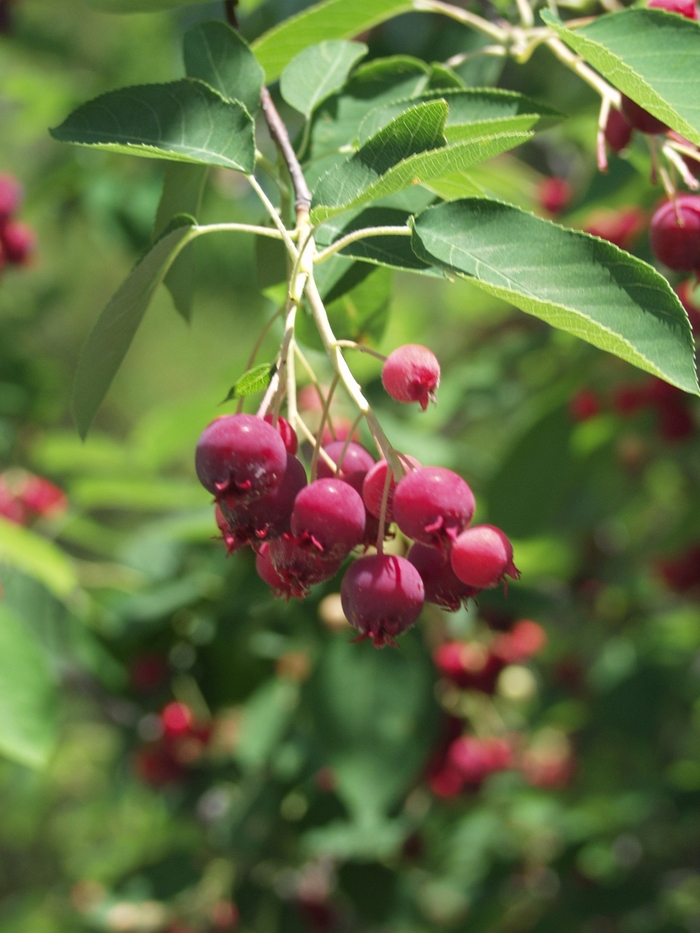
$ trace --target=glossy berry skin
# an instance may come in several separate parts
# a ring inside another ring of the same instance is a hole
[[[334,473],[323,457],[319,457],[317,468],[317,479],[332,478],[336,477],[348,483],[357,491],[361,493],[363,481],[367,472],[374,466],[375,460],[368,451],[358,443],[351,441],[346,445],[345,440],[336,440],[324,445],[323,450],[337,466],[342,454],[343,458],[338,474]]]
[[[369,470],[364,478],[362,489],[363,500],[368,512],[376,518],[380,518],[381,506],[388,468],[387,461],[382,459]],[[396,486],[395,477],[392,470],[392,475],[389,485],[386,510],[386,523],[393,521],[393,499]],[[408,461],[416,468],[420,468],[420,462],[409,456],[402,459]]]
[[[692,195],[681,195],[676,200],[676,207],[671,200],[663,204],[652,217],[650,228],[650,243],[652,251],[656,258],[674,271],[691,271],[700,270],[700,197]]]
[[[649,113],[643,108],[625,95],[621,95],[621,110],[624,115],[633,128],[648,134],[657,134],[664,133],[669,129],[667,125]]]
[[[2,242],[3,252],[7,262],[17,265],[27,265],[35,248],[35,236],[31,228],[26,224],[16,221],[8,221],[0,230],[0,238]]]
[[[281,479],[287,466],[287,453],[281,435],[259,417],[243,414],[221,416],[212,422],[203,432],[198,442],[195,461],[197,474],[203,486],[218,498],[224,494],[240,503],[250,502],[270,492]]]
[[[465,600],[478,594],[479,590],[463,583],[456,575],[452,569],[448,554],[426,545],[414,543],[408,552],[407,559],[418,571],[424,584],[426,601],[439,606],[448,611],[457,611]]]
[[[0,174],[0,224],[9,219],[19,208],[22,200],[23,194],[22,187],[14,177],[8,174]]]
[[[269,543],[263,543],[257,553],[255,562],[256,570],[261,579],[278,595],[284,594],[286,590],[286,586],[285,579],[276,570],[273,564],[269,551]]]
[[[302,541],[290,535],[286,535],[263,546],[262,550],[268,557],[262,557],[260,566],[256,560],[257,571],[272,587],[276,595],[304,599],[308,594],[310,587],[329,579],[337,573],[343,560],[326,558],[308,541]],[[270,572],[270,565],[274,570],[276,578]],[[270,582],[276,579],[275,583]]]
[[[291,517],[290,525],[292,534],[312,545],[324,559],[342,559],[356,546],[362,542],[365,528],[365,509],[360,495],[353,487],[339,479],[321,479],[310,484],[298,494]]]
[[[395,638],[412,626],[418,618],[424,602],[424,586],[418,572],[409,561],[404,558],[385,554],[378,554],[357,559],[347,570],[341,588],[341,598],[343,610],[350,624],[361,633],[361,639],[370,638],[376,647],[395,644]]]
[[[382,371],[382,382],[386,391],[393,399],[405,403],[418,402],[424,411],[430,402],[435,400],[435,393],[440,383],[440,367],[437,358],[428,348],[420,345],[408,344],[398,348],[391,353],[385,362]]]
[[[424,467],[406,475],[397,485],[393,502],[394,519],[403,533],[417,542],[441,548],[448,546],[469,523],[473,515],[475,504],[473,493],[465,481],[453,471],[438,467]]]
[[[700,18],[695,0],[650,0],[647,4],[647,8],[656,8],[679,14],[692,20],[697,20]]]
[[[632,136],[633,131],[633,127],[622,112],[611,107],[604,132],[606,141],[614,153],[619,153],[628,146]]]
[[[468,529],[458,536],[454,543],[451,554],[452,567],[459,579],[471,586],[482,588],[496,587],[507,575],[515,579],[520,575],[513,563],[513,553],[512,546],[504,533],[493,525],[480,525]]]
[[[288,421],[280,415],[278,417],[276,426],[273,422],[273,414],[267,414],[264,418],[265,422],[277,430],[282,439],[288,454],[296,455],[298,448],[298,438],[296,433]]]

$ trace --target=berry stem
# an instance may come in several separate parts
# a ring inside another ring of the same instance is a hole
[[[355,341],[349,340],[339,340],[335,342],[337,346],[356,350],[371,355],[384,362],[386,361],[387,357],[383,354]]]
[[[386,523],[386,515],[388,504],[389,491],[391,486],[391,481],[393,477],[392,465],[387,462],[387,467],[385,479],[383,487],[380,509],[380,514],[376,545],[378,553],[383,553],[383,546]]]
[[[332,382],[324,402],[320,421],[314,443],[314,448],[311,461],[310,469],[310,473],[312,480],[316,478],[317,463],[319,454],[322,450],[322,441],[323,431],[327,420],[329,420],[329,412],[331,403],[340,378],[336,373]],[[337,467],[333,462],[333,471],[335,474]]]
[[[690,171],[682,158],[672,145],[665,143],[662,147],[662,153],[678,172],[686,186],[692,190],[698,190],[700,187],[700,183]]]
[[[308,375],[312,384],[316,391],[319,398],[322,410],[325,405],[325,397],[321,386],[312,367],[296,342],[294,347],[297,358],[301,363]],[[329,412],[327,421],[330,432],[334,441],[337,439],[331,416]]]
[[[373,236],[411,236],[412,231],[409,227],[399,226],[379,226],[364,228],[352,232],[337,240],[329,246],[317,253],[314,259],[314,263],[318,264],[322,263],[335,254],[354,242]]]
[[[292,237],[282,221],[278,212],[258,182],[254,175],[248,175],[246,177],[265,207],[284,241],[291,256],[296,260],[298,252],[292,240]],[[259,228],[263,230],[268,228]]]
[[[605,131],[610,114],[611,102],[609,97],[606,95],[601,98],[601,105],[599,113],[596,143],[597,165],[599,171],[605,173],[608,171]]]
[[[508,42],[509,33],[507,29],[490,22],[468,11],[439,0],[414,0],[413,8],[419,12],[441,13],[454,19],[465,25],[470,26],[475,30],[505,46]]]
[[[251,369],[255,362],[256,358],[261,346],[275,321],[281,316],[284,306],[280,306],[275,313],[265,325],[262,330],[249,356],[245,370]],[[239,401],[237,409],[238,414],[242,412],[245,399],[243,396]]]

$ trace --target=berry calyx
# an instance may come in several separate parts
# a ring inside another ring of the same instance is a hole
[[[404,403],[419,402],[423,411],[427,408],[429,401],[435,401],[435,394],[440,382],[440,365],[432,351],[422,345],[408,344],[398,348],[391,353],[385,362],[382,371],[382,382],[386,391],[393,399]]]
[[[455,541],[451,553],[452,567],[459,579],[471,586],[482,588],[496,587],[507,575],[516,580],[520,575],[513,562],[513,551],[512,546],[506,535],[500,529],[490,525],[480,525],[468,529],[460,534]]]
[[[324,559],[342,559],[356,546],[362,542],[365,528],[365,508],[360,495],[352,486],[342,480],[324,478],[311,483],[297,495],[291,517],[290,524],[292,534],[303,542],[311,544]]]
[[[449,611],[457,611],[465,600],[478,594],[479,590],[462,582],[453,571],[448,554],[426,545],[414,543],[408,552],[407,559],[418,571],[424,584],[426,601],[439,606]]]
[[[650,243],[652,251],[656,258],[671,269],[678,271],[691,271],[700,270],[700,197],[691,195],[680,195],[675,202],[668,201],[661,205],[652,218],[650,228]]]
[[[627,147],[632,136],[633,131],[633,127],[626,117],[621,111],[611,108],[605,128],[604,133],[606,141],[614,153],[619,153]]]
[[[368,512],[376,518],[380,518],[382,501],[386,480],[388,465],[386,460],[380,460],[375,463],[365,476],[362,487],[363,500]],[[385,519],[388,524],[393,520],[393,501],[396,485],[395,476],[392,469],[392,474],[389,485]],[[421,464],[413,457],[408,456],[403,458],[404,462],[408,461],[414,468],[420,468]]]
[[[261,577],[271,586],[275,595],[303,599],[308,595],[310,587],[333,577],[341,566],[342,559],[328,559],[307,541],[302,541],[290,535],[286,535],[261,547],[260,562],[256,561],[256,568]]]
[[[204,430],[198,442],[195,461],[197,474],[203,486],[218,498],[224,494],[240,503],[249,502],[266,494],[281,480],[287,466],[287,453],[280,434],[260,418],[251,415],[237,414],[220,416]]]
[[[424,587],[419,573],[407,559],[391,555],[378,554],[357,559],[347,570],[341,588],[341,598],[343,610],[350,624],[360,632],[360,639],[370,638],[376,648],[395,644],[395,638],[412,626],[418,618],[424,602]]]
[[[624,115],[633,128],[648,134],[656,134],[665,133],[669,128],[666,124],[651,114],[624,94],[621,97],[621,108]]]
[[[441,548],[448,546],[470,522],[474,512],[475,504],[473,493],[467,483],[453,471],[438,467],[423,467],[405,476],[396,486],[393,505],[394,519],[403,533],[417,542]]]
[[[272,426],[280,435],[287,451],[287,453],[294,456],[298,450],[298,438],[296,433],[289,422],[283,416],[278,416],[276,425],[272,414],[268,413],[264,418],[264,421]]]

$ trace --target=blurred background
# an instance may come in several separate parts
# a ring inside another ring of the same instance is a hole
[[[302,931],[667,933],[700,930],[700,427],[698,401],[462,283],[373,271],[364,293],[349,293],[371,337],[384,353],[405,342],[424,342],[440,357],[443,375],[437,408],[409,412],[382,393],[378,363],[365,356],[352,362],[393,444],[422,462],[455,468],[476,491],[479,521],[495,522],[513,538],[521,580],[451,614],[430,605],[396,651],[354,643],[339,606],[339,578],[318,588],[305,603],[273,601],[248,552],[227,558],[208,496],[193,475],[195,441],[241,373],[255,340],[276,307],[268,261],[243,235],[210,236],[197,243],[197,283],[191,323],[178,316],[165,289],[159,290],[86,443],[80,442],[68,409],[78,353],[100,311],[149,242],[163,177],[162,163],[61,146],[46,132],[79,103],[111,88],[181,77],[180,35],[194,21],[222,16],[218,2],[149,15],[110,16],[76,0],[0,0],[0,173],[16,178],[26,194],[17,215],[36,241],[0,277],[0,933],[72,933],[77,930],[282,933]],[[514,88],[563,111],[568,119],[519,150],[478,168],[478,179],[496,196],[605,237],[651,261],[645,225],[661,192],[649,183],[649,154],[640,140],[602,176],[595,169],[596,98],[541,49],[524,68],[479,55],[456,67],[465,84]],[[439,18],[404,16],[370,32],[370,56],[404,54],[438,62],[479,45],[473,33]],[[259,205],[239,176],[219,170],[206,188],[202,219],[262,221]],[[242,31],[250,39],[300,6],[274,0],[241,8]],[[322,382],[331,377],[307,327],[305,343]],[[694,322],[700,321],[693,286],[676,281]],[[260,357],[271,358],[280,335],[273,328]],[[334,309],[353,334],[349,304]],[[336,418],[354,416],[340,398]],[[301,392],[313,420],[313,397]]]

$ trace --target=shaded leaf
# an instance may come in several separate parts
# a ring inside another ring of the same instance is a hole
[[[679,15],[656,9],[637,8],[601,16],[579,29],[571,30],[546,10],[541,13],[542,17],[572,49],[580,54],[617,88],[641,106],[692,142],[700,145],[700,23]]]
[[[245,40],[225,22],[211,21],[194,25],[187,30],[184,36],[184,58],[187,77],[199,79],[214,89],[226,100],[242,102],[250,114],[254,115],[259,108],[261,91],[265,76],[263,70]]]
[[[220,166],[248,173],[253,171],[255,163],[254,123],[245,108],[238,102],[225,100],[200,80],[184,79],[169,84],[143,85],[110,92],[80,106],[58,127],[50,131],[54,138],[64,142],[142,156]]]
[[[80,435],[84,438],[131,343],[156,289],[161,282],[174,256],[192,235],[192,225],[178,226],[163,236],[138,264],[105,308],[92,331],[79,359],[72,401],[72,407]]]
[[[268,386],[271,378],[275,370],[274,364],[266,363],[254,367],[247,371],[238,379],[225,398],[224,402],[234,399],[246,397],[264,389]]]
[[[277,749],[289,724],[298,702],[299,692],[298,685],[287,680],[275,678],[262,684],[245,704],[236,745],[235,757],[244,770],[258,770],[267,764]]]
[[[428,208],[415,221],[413,247],[419,257],[471,278],[476,285],[559,328],[569,332],[689,392],[698,393],[693,341],[687,317],[668,282],[650,266],[603,240],[579,232],[568,230],[509,205],[485,199],[466,199]]]
[[[208,0],[82,0],[93,8],[106,12],[115,13],[154,12],[169,9],[188,4],[199,4],[208,2]]]
[[[350,72],[356,63],[367,54],[368,48],[364,43],[350,42],[342,40],[330,40],[308,47],[298,54],[287,66],[281,76],[280,83],[280,92],[285,101],[308,118],[316,107],[344,85]]]

